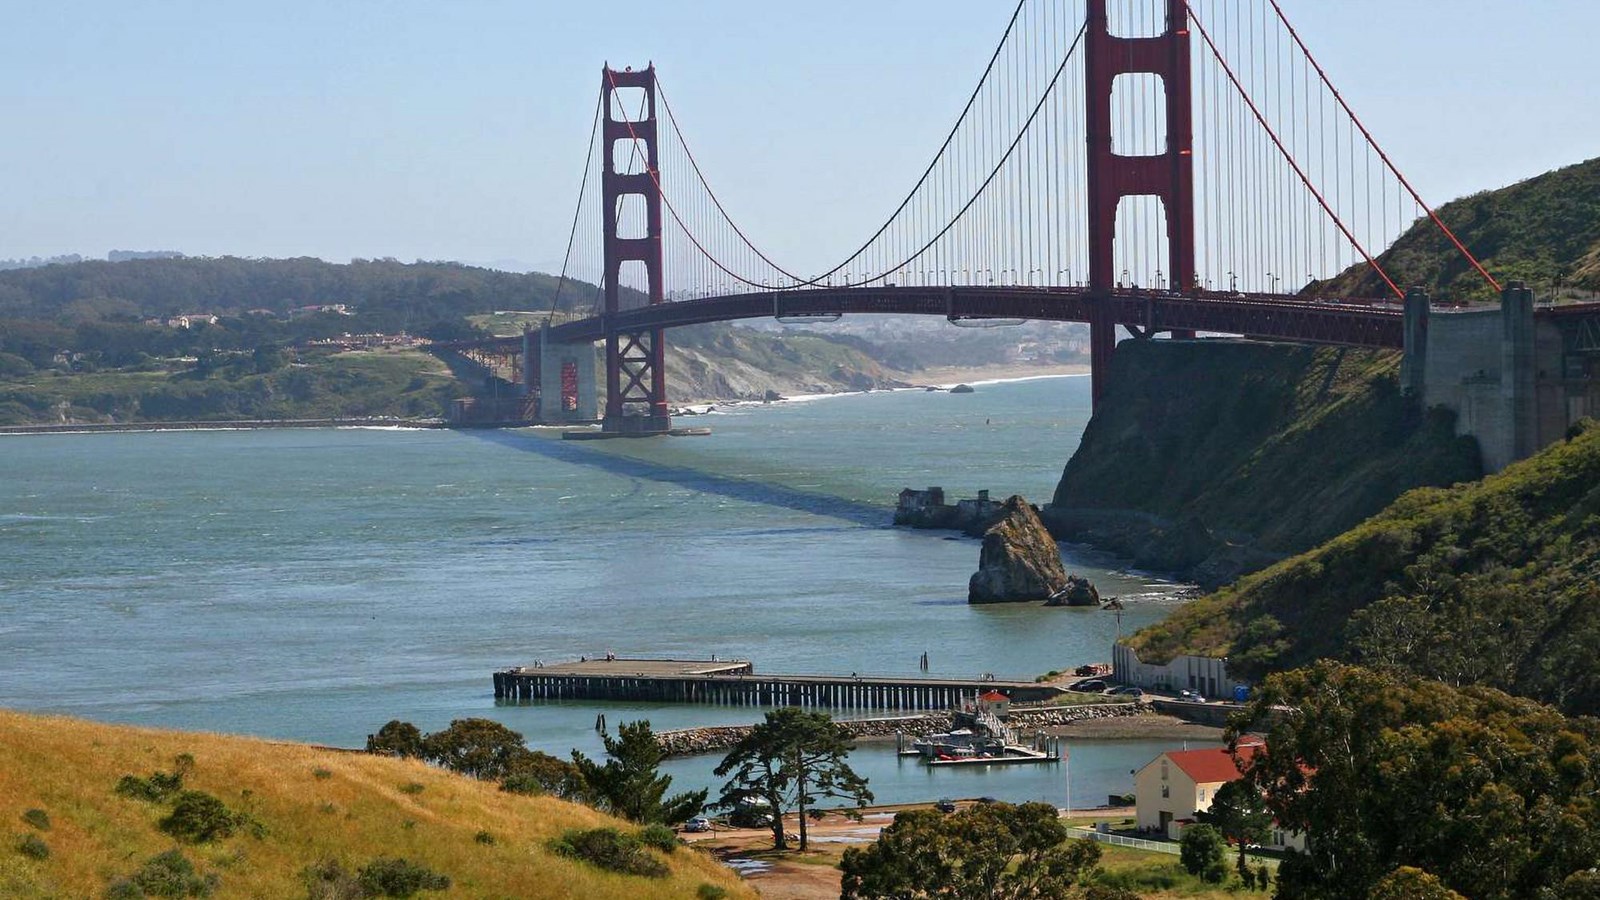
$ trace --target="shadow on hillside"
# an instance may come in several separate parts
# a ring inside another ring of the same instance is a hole
[[[890,510],[825,494],[809,492],[780,485],[724,476],[681,466],[674,466],[610,454],[587,442],[575,442],[498,429],[476,429],[457,432],[512,449],[532,453],[562,462],[591,468],[618,476],[671,484],[704,493],[839,519],[870,527],[889,527]],[[672,440],[667,437],[649,440]]]

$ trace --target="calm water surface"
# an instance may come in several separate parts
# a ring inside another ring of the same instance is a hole
[[[648,716],[657,728],[754,721],[760,711],[735,707],[593,704],[496,705],[489,676],[496,667],[598,654],[752,658],[759,670],[914,674],[925,650],[935,675],[1024,677],[1108,656],[1116,621],[1097,610],[967,606],[964,591],[979,549],[971,539],[887,527],[899,489],[940,483],[954,497],[985,488],[1046,501],[1088,418],[1088,379],[1058,378],[982,386],[972,395],[896,391],[733,409],[689,423],[713,426],[713,437],[621,442],[561,442],[545,431],[459,432],[357,429],[184,432],[0,437],[0,704],[113,721],[252,734],[353,746],[391,717],[435,729],[462,715],[499,718],[546,751],[599,750],[592,723]],[[933,773],[869,746],[854,758],[883,801],[981,793],[1016,799],[1062,796],[1065,775],[1058,767]],[[1109,558],[1066,548],[1067,566],[1128,600],[1125,630],[1165,617],[1178,585],[1120,568]],[[1092,742],[1073,746],[1073,802],[1100,801],[1165,744]],[[708,784],[715,759],[673,761],[681,781]]]

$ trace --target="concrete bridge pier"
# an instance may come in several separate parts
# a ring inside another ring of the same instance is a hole
[[[597,374],[598,356],[595,345],[589,342],[561,343],[551,340],[548,324],[541,329],[538,346],[539,390],[538,419],[545,424],[566,424],[589,423],[596,420],[599,407]],[[525,346],[529,345],[532,339],[525,337]]]

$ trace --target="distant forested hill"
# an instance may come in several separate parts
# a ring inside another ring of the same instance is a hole
[[[344,304],[357,310],[364,330],[418,332],[435,323],[500,309],[549,310],[556,295],[557,278],[543,274],[517,274],[444,262],[357,261],[338,265],[313,258],[273,259],[219,258],[142,259],[119,262],[90,261],[0,272],[0,319],[43,319],[79,321],[202,313],[234,317],[256,309],[282,314],[299,306]],[[592,284],[564,293],[559,304],[564,310],[593,302]]]
[[[1437,210],[1441,218],[1500,281],[1523,280],[1545,297],[1559,284],[1565,291],[1600,292],[1600,157],[1556,170],[1497,190],[1486,191],[1450,202]],[[1411,227],[1377,259],[1399,286],[1424,285],[1436,298],[1485,299],[1494,292],[1431,221],[1423,218]],[[1311,285],[1309,292],[1356,296],[1385,296],[1387,289],[1375,273],[1363,263],[1326,282]]]

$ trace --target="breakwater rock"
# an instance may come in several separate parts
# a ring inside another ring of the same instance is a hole
[[[1033,508],[1021,496],[1012,496],[1003,504],[1003,516],[984,535],[978,571],[969,580],[969,603],[1021,602],[1047,600],[1067,583],[1059,548]]]
[[[1093,704],[1077,706],[1013,707],[1007,721],[1012,727],[1024,730],[1058,726],[1081,720],[1141,715],[1147,710],[1141,703],[1129,702]],[[896,735],[921,736],[951,730],[953,719],[948,711],[902,716],[838,720],[853,739],[887,739]],[[736,725],[680,729],[657,732],[656,738],[664,756],[678,756],[725,751],[749,734],[753,725]]]

